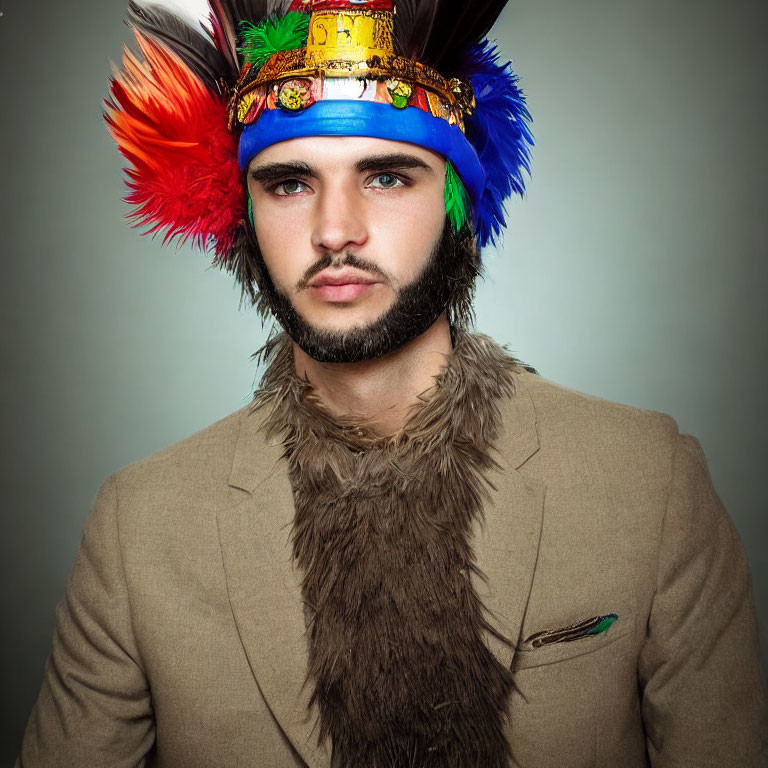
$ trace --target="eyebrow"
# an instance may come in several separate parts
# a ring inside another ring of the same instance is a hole
[[[295,161],[291,162],[271,163],[256,167],[249,172],[249,177],[258,182],[264,184],[293,177],[302,178],[311,178],[315,176],[313,169],[307,163]]]
[[[356,169],[359,173],[386,170],[394,170],[423,169],[429,171],[433,169],[423,160],[413,155],[402,153],[392,153],[366,157],[358,161],[355,166]]]
[[[354,165],[357,173],[368,173],[378,171],[392,171],[412,169],[421,169],[431,172],[431,167],[424,161],[416,156],[404,153],[392,153],[370,156],[361,159]],[[288,178],[316,178],[317,173],[309,164],[299,161],[270,163],[255,167],[249,172],[249,176],[255,181],[262,184],[267,184]]]

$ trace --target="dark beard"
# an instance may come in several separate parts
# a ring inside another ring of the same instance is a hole
[[[314,360],[324,363],[354,363],[381,357],[423,334],[446,310],[452,329],[467,329],[472,323],[472,302],[476,277],[479,273],[479,253],[473,238],[455,234],[447,220],[442,234],[423,270],[417,278],[399,291],[393,304],[381,317],[369,324],[344,331],[324,331],[311,326],[295,309],[289,297],[275,287],[254,237],[253,242],[261,299],[265,300],[271,312],[293,341]],[[341,263],[365,269],[365,264],[349,253]],[[332,263],[331,256],[326,256],[312,271],[316,273]]]

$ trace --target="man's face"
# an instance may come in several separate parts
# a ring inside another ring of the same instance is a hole
[[[305,349],[313,358],[336,362],[353,361],[378,356],[414,336],[413,331],[424,332],[445,308],[447,292],[438,262],[446,219],[444,203],[445,160],[438,154],[412,144],[362,137],[313,137],[286,141],[267,148],[251,161],[248,171],[248,187],[252,200],[255,232],[274,295],[268,297],[278,319],[300,345],[311,335],[309,346],[331,350]],[[425,328],[420,303],[433,315]],[[340,355],[331,348],[340,346],[349,351]],[[366,350],[356,349],[364,339]]]

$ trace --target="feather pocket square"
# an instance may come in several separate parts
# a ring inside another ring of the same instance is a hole
[[[537,632],[527,638],[524,644],[530,648],[535,648],[556,643],[572,641],[587,637],[593,637],[607,631],[618,619],[618,615],[611,613],[590,618],[573,625],[559,629]]]

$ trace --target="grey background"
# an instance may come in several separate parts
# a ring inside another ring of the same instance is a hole
[[[704,445],[717,488],[742,534],[751,563],[763,638],[768,637],[768,556],[766,552],[766,330],[768,159],[766,5],[763,0],[664,2],[660,0],[513,0],[495,31],[506,54],[513,55],[536,120],[535,172],[526,199],[510,202],[510,229],[500,251],[486,253],[487,278],[478,291],[478,328],[504,342],[548,378],[589,393],[671,414]],[[3,511],[0,535],[1,699],[0,763],[11,763],[39,686],[53,621],[89,506],[102,480],[116,469],[188,435],[248,402],[257,371],[249,358],[265,334],[253,311],[238,311],[238,294],[229,275],[207,268],[207,258],[192,251],[165,249],[129,229],[123,218],[121,162],[99,118],[111,59],[119,58],[124,2],[0,0],[1,198],[2,295]]]

